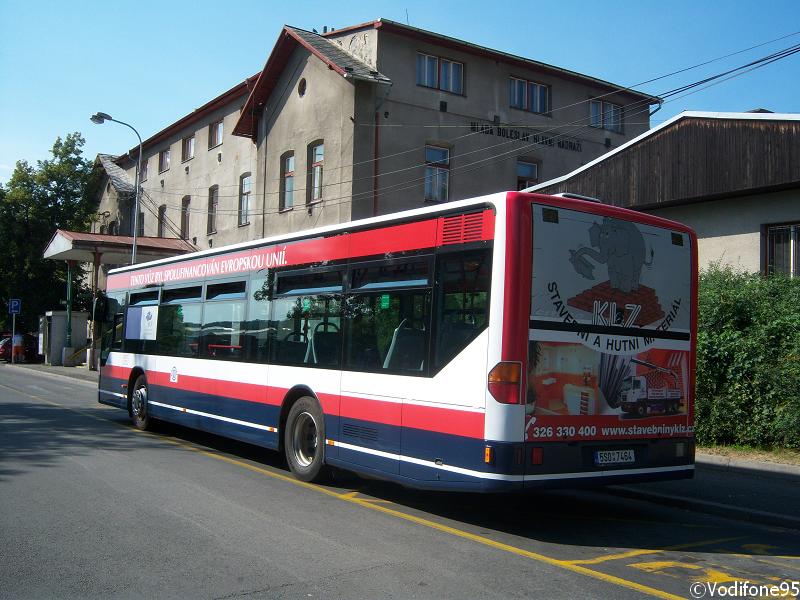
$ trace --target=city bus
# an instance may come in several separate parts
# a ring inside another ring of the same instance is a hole
[[[273,237],[111,270],[99,320],[103,323],[98,401],[127,410],[136,428],[146,429],[159,419],[283,452],[291,472],[302,481],[317,481],[332,467],[417,488],[468,491],[510,491],[547,486],[578,486],[692,477],[694,466],[693,409],[697,281],[696,236],[679,223],[577,197],[507,192]]]

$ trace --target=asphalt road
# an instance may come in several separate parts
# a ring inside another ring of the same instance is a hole
[[[307,485],[294,480],[277,454],[167,424],[151,434],[131,429],[124,411],[97,405],[94,385],[0,365],[0,598],[226,598],[600,598],[689,598],[691,583],[730,585],[736,581],[770,584],[800,580],[800,535],[797,531],[716,517],[596,491],[561,491],[522,496],[481,496],[418,492],[341,473],[327,485]]]

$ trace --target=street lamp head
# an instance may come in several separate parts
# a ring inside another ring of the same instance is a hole
[[[111,116],[106,113],[98,112],[93,115],[90,118],[91,121],[96,124],[102,124],[106,120],[113,120]]]

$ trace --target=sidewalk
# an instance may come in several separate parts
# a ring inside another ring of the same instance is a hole
[[[42,363],[22,363],[18,364],[0,363],[0,368],[26,369],[48,375],[53,375],[91,382],[97,384],[99,377],[99,372],[90,370],[85,366],[68,367],[49,365]]]

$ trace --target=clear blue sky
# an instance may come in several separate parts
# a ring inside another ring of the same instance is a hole
[[[283,24],[321,31],[324,25],[338,28],[383,17],[468,41],[581,72],[622,85],[629,85],[800,30],[800,0],[727,1],[619,2],[536,1],[482,2],[469,0],[436,2],[411,0],[405,2],[257,1],[87,1],[0,0],[0,182],[7,182],[18,158],[34,161],[46,158],[55,138],[77,130],[86,137],[85,155],[92,158],[99,152],[120,154],[135,146],[135,137],[128,129],[114,124],[92,125],[87,118],[98,110],[135,125],[144,139],[253,74],[261,70]],[[665,105],[652,121],[653,125],[683,110],[741,111],[762,107],[781,112],[800,112],[800,53],[752,73]],[[639,89],[656,94],[725,70],[800,42],[800,34],[739,55]]]

